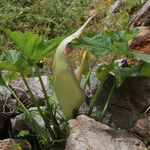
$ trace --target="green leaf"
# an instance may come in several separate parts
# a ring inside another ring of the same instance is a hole
[[[24,137],[29,135],[31,133],[27,130],[21,130],[17,136],[18,137]]]
[[[4,86],[8,85],[12,79],[13,80],[16,76],[16,72],[10,71],[4,71],[2,72],[1,70],[0,75],[0,84]]]
[[[150,62],[150,55],[137,53],[132,51],[131,53],[130,51],[130,56],[132,56],[134,58],[138,60],[142,60],[146,62]]]
[[[0,74],[0,85],[6,86],[5,82],[4,82],[1,72]]]
[[[149,77],[150,75],[150,63],[144,62],[137,64],[131,67],[120,68],[119,66],[115,65],[115,66],[112,71],[115,76],[115,77],[117,81],[117,86],[119,87],[124,81],[127,77],[132,77],[145,76]]]
[[[116,56],[124,56],[129,54],[130,52],[128,48],[128,44],[125,42],[120,43],[114,42],[114,43],[110,48],[110,54],[114,54]]]
[[[56,49],[59,44],[64,38],[64,36],[60,37],[58,37],[54,39],[51,39],[50,42],[49,40],[47,44],[49,45],[44,49],[43,50],[41,49],[37,49],[32,56],[32,58],[30,59],[37,61],[43,58],[49,53]]]
[[[81,38],[78,42],[78,46],[82,48],[87,48],[92,50],[93,51],[92,53],[96,56],[100,56],[98,57],[106,55],[108,52],[109,47],[111,44],[111,43],[110,39],[103,37],[105,36],[102,36],[98,37],[100,36],[96,36],[91,38],[89,37],[85,37]]]
[[[8,85],[10,81],[10,78],[8,74],[6,73],[2,73],[1,76],[2,74],[2,78],[6,85]]]
[[[46,56],[49,52],[53,51],[57,47],[64,37],[58,37],[49,41],[45,39],[41,36],[37,34],[30,32],[26,32],[22,34],[16,31],[12,31],[8,29],[3,29],[3,30],[8,37],[12,40],[23,53],[26,57],[33,61],[39,61],[37,60],[41,59]]]
[[[139,75],[142,76],[149,76],[150,78],[150,63],[144,62],[141,70]]]
[[[12,70],[15,71],[16,71],[15,68],[15,66],[9,62],[7,61],[9,60],[3,60],[5,61],[1,61],[0,64],[0,68],[1,70],[4,69],[12,71]]]
[[[106,31],[100,34],[93,37],[84,37],[78,40],[77,42],[78,47],[86,48],[90,48],[95,56],[98,57],[99,57],[110,54],[114,54],[118,56],[127,55],[129,52],[128,45],[128,41],[134,37],[137,33],[137,30],[126,30],[124,31]]]
[[[107,65],[109,64],[105,64],[100,66],[99,66],[97,70],[96,71],[96,75],[97,77],[101,82],[102,78],[103,80],[106,75],[107,77]]]
[[[110,38],[113,42],[121,42],[119,43],[123,42],[127,42],[131,39],[135,37],[138,33],[138,30],[136,29],[126,29],[128,30],[118,31],[107,31],[103,32],[103,35]]]
[[[23,57],[19,56],[19,57],[16,63],[15,64],[11,63],[7,60],[2,61],[0,64],[0,69],[4,69],[10,71],[22,73],[29,74],[31,72],[30,67],[33,65],[31,64],[24,59]]]
[[[22,34],[16,31],[12,31],[8,29],[3,29],[3,30],[10,39],[11,37],[11,39],[18,47],[28,58],[31,58],[32,55],[35,50],[36,48],[37,50],[38,45],[41,49],[41,47],[45,47],[46,43],[43,43],[44,39],[43,41],[42,37],[36,34],[29,32],[25,32],[27,33]]]
[[[16,63],[20,54],[18,51],[14,50],[10,50],[6,52],[5,55],[5,56],[9,63],[14,64]]]
[[[33,67],[33,64],[29,62],[24,58],[21,56],[18,58],[18,60],[14,65],[16,71],[25,75],[26,74],[30,74],[31,72],[31,67]]]
[[[115,74],[116,81],[115,79],[116,83],[117,88],[118,87],[123,83],[124,79],[123,77],[122,79],[120,68],[118,64],[119,63],[114,62],[113,65],[111,72],[111,74],[112,72],[114,76]]]

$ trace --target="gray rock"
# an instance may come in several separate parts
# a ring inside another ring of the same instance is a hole
[[[8,89],[3,86],[0,85],[0,99],[1,101],[5,100],[9,100],[8,99],[11,95],[11,94],[8,90]]]
[[[35,97],[39,99],[43,99],[44,97],[44,95],[39,81],[38,77],[33,77],[35,78],[27,78],[27,82],[29,83],[29,87],[30,87]],[[20,90],[22,92],[26,92],[27,95],[28,91],[22,79],[18,79],[13,81],[12,80],[11,87],[15,90]],[[50,94],[49,82],[49,78],[46,76],[42,76],[42,79],[45,87],[48,94]],[[18,94],[20,94],[19,92]]]
[[[21,115],[17,115],[15,118],[11,119],[12,128],[15,135],[17,135],[20,131],[25,129],[38,133],[38,128],[34,125],[32,120],[30,118],[26,118],[24,114],[19,114]],[[41,116],[37,113],[37,108],[35,107],[33,107],[28,110],[32,110],[33,117],[39,126],[43,127],[44,129],[45,125],[45,124]],[[41,109],[43,108],[42,106]]]
[[[101,82],[97,79],[96,75],[96,71],[99,66],[100,65],[98,65],[94,67],[91,73],[90,78],[90,91],[91,89],[92,93],[95,93],[97,88],[100,83]]]
[[[4,106],[12,106],[12,108],[15,104],[15,103],[14,99],[11,99],[11,94],[8,89],[3,86],[0,85],[0,110],[1,112],[5,112],[6,107]]]
[[[132,129],[129,129],[133,132],[135,132],[141,136],[146,140],[150,142],[150,115],[149,117],[141,119],[140,119],[137,121]]]
[[[115,89],[110,102],[107,113],[103,121],[103,123],[105,123],[116,128],[128,129],[132,127],[133,127],[134,123],[141,117],[141,113],[145,111],[150,104],[150,78],[148,77],[138,77],[136,78],[127,78],[123,84],[118,88]],[[102,92],[97,103],[98,109],[98,110],[102,111],[108,97],[110,91],[113,84],[114,79],[113,75],[109,75],[108,79],[106,81]]]
[[[13,91],[14,91],[21,101],[21,102],[25,104],[28,108],[31,107],[35,106],[35,105],[31,99],[29,95],[29,93],[22,79],[18,79],[13,81],[12,82],[10,85]],[[2,86],[0,86],[0,111],[6,113],[6,112],[10,112],[14,109],[15,109],[17,103],[16,101],[8,89]],[[33,93],[33,94],[38,101],[39,105],[41,106],[45,105],[44,99],[44,95],[39,81],[38,77],[34,77],[36,78],[27,78],[27,80],[31,89]],[[46,90],[48,95],[50,95],[51,91],[50,92],[49,81],[48,76],[42,76],[42,79]]]
[[[143,143],[138,139],[132,135],[126,132],[121,133],[123,132],[114,131],[113,129],[106,125],[101,123],[99,123],[88,117],[83,115],[81,115],[74,119],[69,121],[70,133],[69,137],[68,137],[65,150],[147,150],[147,149]]]

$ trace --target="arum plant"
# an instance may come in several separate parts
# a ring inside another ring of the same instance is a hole
[[[10,50],[4,53],[4,57],[0,61],[1,61],[0,65],[0,69],[5,72],[7,69],[8,75],[9,73],[9,78],[1,76],[0,81],[5,83],[4,85],[9,89],[12,94],[16,99],[20,106],[22,111],[31,119],[36,126],[38,126],[40,132],[39,141],[43,141],[50,144],[52,140],[56,142],[58,138],[59,139],[63,138],[65,132],[61,128],[59,123],[58,115],[57,117],[51,101],[51,97],[48,96],[38,69],[37,62],[43,58],[49,53],[56,49],[55,57],[54,64],[54,79],[56,94],[60,101],[61,106],[66,118],[69,119],[73,117],[73,112],[79,107],[81,103],[85,98],[84,92],[81,89],[69,65],[67,58],[65,49],[67,44],[71,42],[73,39],[78,38],[88,23],[94,16],[90,17],[86,23],[77,31],[71,35],[64,39],[64,37],[59,37],[54,39],[48,40],[34,33],[28,32],[22,34],[16,31],[12,31],[8,29],[3,29],[3,32],[13,41],[15,45],[17,50]],[[11,80],[18,77],[21,77],[29,92],[30,97],[33,102],[36,106],[39,113],[43,119],[45,123],[45,130],[41,129],[38,124],[34,119],[31,113],[21,101],[15,92],[10,88],[9,84]],[[38,77],[42,88],[45,99],[45,103],[46,107],[44,111],[40,107],[34,95],[26,78],[27,77],[33,76],[33,75]],[[58,47],[56,50],[57,45]],[[63,115],[62,118],[63,120]],[[44,137],[45,134],[45,139]]]
[[[95,15],[93,15],[93,16],[89,18],[81,28],[80,28],[74,33],[66,38],[61,42],[56,50],[54,60],[54,66],[53,70],[54,74],[54,81],[55,91],[61,106],[63,112],[66,118],[66,119],[70,119],[74,117],[74,115],[77,111],[81,104],[85,99],[85,95],[80,86],[69,64],[66,53],[66,48],[67,44],[71,42],[73,40],[79,37],[89,22]]]
[[[99,35],[92,37],[84,37],[77,40],[89,22],[94,16],[94,15],[86,21],[84,25],[71,35],[65,38],[64,36],[49,40],[47,40],[41,36],[28,32],[23,34],[6,29],[2,31],[13,41],[16,46],[16,50],[10,50],[4,53],[0,60],[0,68],[1,72],[0,77],[0,82],[9,89],[12,94],[16,99],[21,107],[23,111],[33,122],[37,127],[40,132],[39,141],[44,141],[44,143],[52,143],[60,140],[61,141],[63,140],[64,132],[62,128],[60,120],[64,120],[64,117],[60,113],[56,113],[57,110],[53,107],[52,101],[52,97],[48,96],[41,77],[38,67],[36,63],[43,58],[49,53],[56,49],[54,58],[53,71],[54,93],[56,93],[58,100],[66,119],[65,121],[74,117],[80,106],[86,97],[83,91],[80,86],[81,77],[86,67],[86,63],[88,59],[88,52],[85,50],[80,68],[79,73],[76,78],[71,68],[69,61],[67,57],[66,47],[68,43],[69,43],[76,39],[79,47],[90,49],[90,52],[98,59],[103,56],[111,55],[111,60],[106,64],[99,66],[96,72],[97,78],[101,81],[93,98],[92,99],[87,112],[87,115],[91,116],[93,109],[97,102],[101,93],[106,80],[110,72],[115,76],[115,80],[105,105],[101,113],[101,119],[103,119],[108,107],[111,100],[111,97],[115,88],[120,86],[126,78],[130,76],[134,77],[139,76],[150,76],[150,55],[141,54],[128,50],[128,41],[135,36],[136,32],[131,30],[114,32],[110,31],[106,31]],[[32,114],[21,101],[14,91],[10,88],[9,84],[11,80],[20,76],[23,80],[29,92],[31,99],[35,104],[37,108],[39,113],[43,119],[45,123],[45,129],[41,128],[38,124],[34,119]],[[44,111],[40,107],[32,91],[26,78],[34,75],[38,77],[42,88],[45,99],[45,103],[46,107]],[[119,57],[123,57],[125,56],[132,56],[133,58],[143,60],[143,61],[136,65],[130,67],[120,68],[118,64],[114,61]],[[93,69],[90,69],[86,77],[86,82],[89,80],[91,71]],[[60,118],[56,115],[59,114]]]

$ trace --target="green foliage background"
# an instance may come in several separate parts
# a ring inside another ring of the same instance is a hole
[[[96,32],[104,30],[108,27],[114,29],[121,29],[125,28],[131,14],[137,9],[141,6],[140,0],[136,0],[132,1],[131,0],[127,0],[127,2],[123,4],[119,12],[114,14],[110,19],[111,24],[106,24],[104,19],[106,15],[107,9],[110,5],[107,0],[60,0],[54,0],[56,1],[50,0],[0,0],[0,28],[8,28],[12,30],[22,31],[20,32],[31,31],[41,34],[49,38],[60,35],[65,34],[75,29],[79,28],[84,21],[88,18],[90,14],[93,10],[97,12],[98,16],[90,25],[90,29]],[[12,44],[9,39],[4,39],[2,33],[0,33],[0,50],[2,51]]]

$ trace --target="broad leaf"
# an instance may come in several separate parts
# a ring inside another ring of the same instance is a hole
[[[33,54],[31,59],[37,61],[40,59],[44,58],[46,55],[56,49],[59,44],[64,38],[64,36],[60,37],[58,37],[54,39],[51,39],[50,42],[49,40],[47,44],[49,45],[44,49],[37,49],[35,52],[34,50],[34,54]]]
[[[134,77],[145,76],[150,77],[150,63],[144,62],[137,64],[131,67],[128,67],[122,68],[117,65],[114,65],[113,70],[112,68],[112,73],[115,75],[117,83],[117,86],[120,86],[124,81],[127,77]]]
[[[6,70],[10,71],[15,72],[26,74],[29,74],[30,72],[30,70],[33,65],[34,64],[32,64],[27,61],[21,56],[19,56],[16,62],[14,63],[16,64],[10,63],[7,59],[2,61],[1,61],[0,65],[0,69],[2,70]]]
[[[130,52],[130,56],[131,56],[136,59],[138,60],[142,60],[146,62],[150,62],[150,55],[137,53],[135,52]]]
[[[10,50],[6,52],[5,55],[5,56],[9,63],[14,64],[16,63],[20,54],[18,51],[14,50]]]
[[[86,48],[90,48],[95,56],[98,57],[99,57],[110,54],[114,54],[118,56],[123,55],[128,55],[129,51],[128,46],[128,41],[134,37],[137,33],[137,30],[127,30],[123,31],[116,31],[118,32],[110,31],[106,31],[100,34],[93,37],[84,37],[80,39],[79,39],[77,44],[79,47]]]
[[[14,79],[16,75],[16,72],[10,71],[1,71],[0,74],[0,85],[6,86],[7,85],[11,82],[10,81]]]
[[[16,31],[12,31],[8,29],[3,29],[3,30],[10,39],[11,37],[11,39],[23,53],[26,57],[33,61],[38,61],[38,60],[43,58],[44,57],[50,52],[54,50],[62,40],[65,37],[58,37],[49,41],[45,39],[41,36],[37,34],[30,32],[26,32],[23,34],[20,33]]]
[[[14,65],[9,62],[7,61],[9,60],[4,60],[0,62],[0,70],[4,70],[3,69],[11,71],[16,71],[15,67],[14,66]]]
[[[99,66],[97,70],[96,71],[96,75],[97,77],[101,82],[102,78],[103,80],[106,75],[107,77],[107,70],[108,64],[104,64],[104,65]]]
[[[109,50],[110,54],[112,54],[116,56],[124,56],[129,54],[130,52],[128,48],[128,46],[127,42],[117,43],[119,42],[114,42],[113,45],[110,46],[110,52]]]
[[[42,37],[40,37],[36,34],[30,33],[32,32],[27,32],[23,34],[20,33],[16,31],[12,31],[8,29],[5,29],[3,30],[10,39],[11,37],[11,39],[18,47],[27,57],[31,58],[32,55],[34,51],[37,46],[37,45],[44,46],[44,44],[42,42]]]

